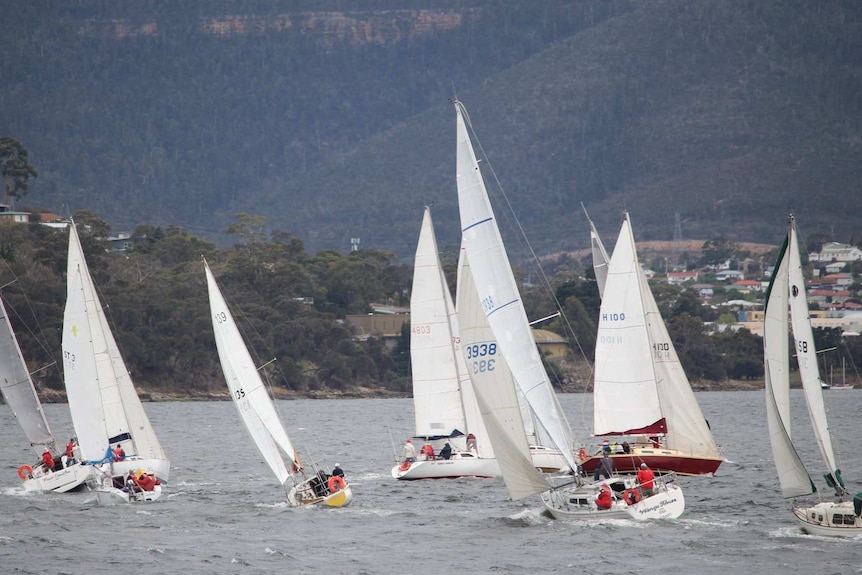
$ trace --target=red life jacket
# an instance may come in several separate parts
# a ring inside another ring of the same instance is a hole
[[[611,492],[605,489],[601,491],[596,499],[596,504],[599,509],[610,509],[612,505],[612,499]]]

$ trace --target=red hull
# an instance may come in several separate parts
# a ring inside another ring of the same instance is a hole
[[[718,458],[706,458],[674,454],[655,454],[639,453],[637,454],[616,454],[610,456],[614,464],[614,472],[619,473],[636,473],[641,463],[646,463],[653,471],[673,471],[681,475],[705,475],[714,474],[724,459]],[[593,474],[602,457],[602,455],[590,457],[581,463],[584,473]]]

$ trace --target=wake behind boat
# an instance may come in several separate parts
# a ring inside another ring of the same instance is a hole
[[[268,392],[245,344],[230,310],[206,261],[204,260],[212,321],[217,349],[224,376],[232,398],[241,418],[257,449],[280,483],[287,490],[287,481],[293,482],[287,494],[287,501],[292,506],[321,504],[330,507],[345,507],[353,500],[352,488],[336,470],[341,471],[337,464],[332,476],[321,470],[307,474],[280,420],[273,401]]]
[[[851,501],[834,454],[821,387],[821,383],[807,301],[796,229],[795,219],[791,214],[788,233],[779,254],[767,293],[764,314],[764,345],[766,410],[770,441],[782,494],[786,498],[793,499],[792,511],[804,532],[822,536],[857,536],[862,534],[862,493],[857,493]],[[788,330],[792,332],[802,385],[815,437],[825,469],[823,476],[828,487],[835,491],[834,499],[825,499],[821,497],[797,451],[791,436]],[[798,498],[810,496],[816,493],[819,500],[814,502]]]
[[[499,476],[500,472],[477,405],[470,374],[463,355],[458,319],[439,256],[430,210],[426,206],[416,251],[410,305],[411,336],[410,347],[416,440],[424,440],[423,453],[417,454],[406,446],[401,458],[391,470],[392,478],[404,480]],[[475,355],[482,351],[476,345]],[[468,356],[474,350],[467,348]]]

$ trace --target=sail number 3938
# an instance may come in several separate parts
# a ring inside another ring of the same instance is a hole
[[[489,372],[495,370],[495,358],[491,357],[496,355],[497,349],[497,345],[494,341],[490,343],[473,344],[466,347],[466,355],[474,374]]]

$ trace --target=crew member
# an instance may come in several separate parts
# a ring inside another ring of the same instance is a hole
[[[645,498],[653,494],[654,486],[654,472],[648,467],[646,463],[641,463],[640,468],[637,474],[637,480],[640,485],[642,494]]]

